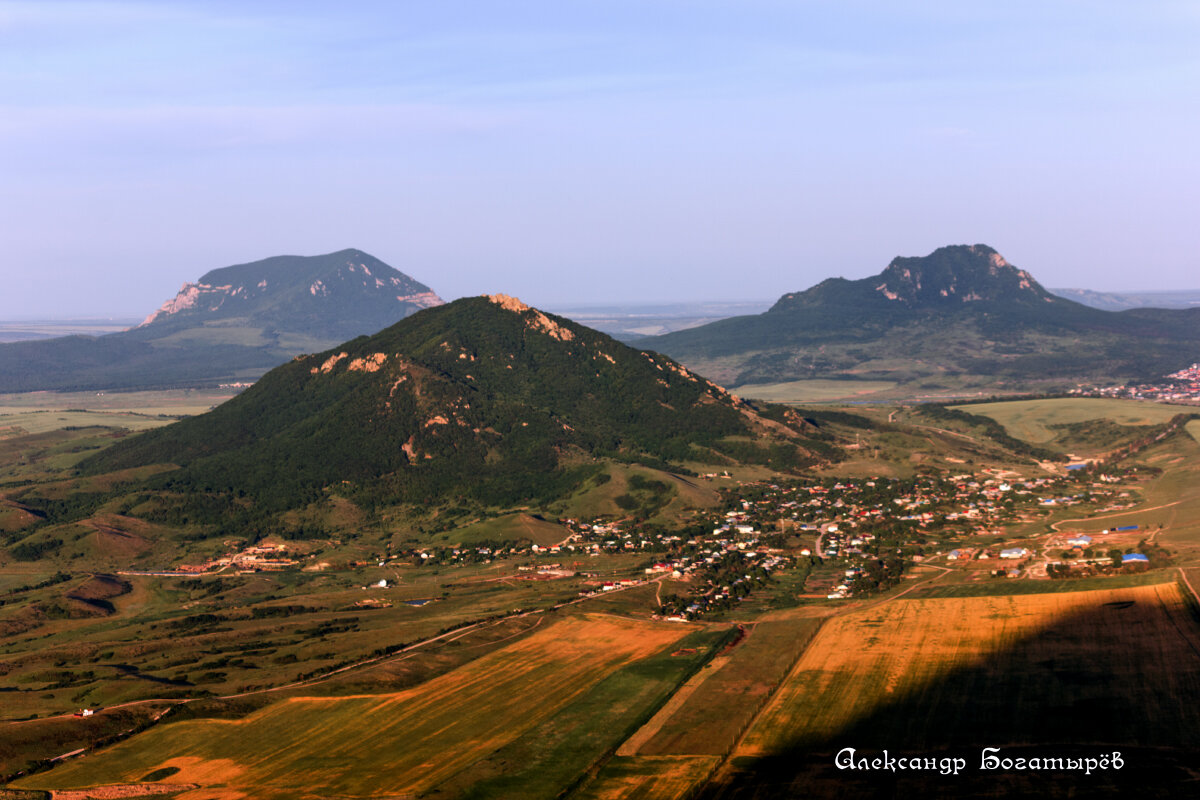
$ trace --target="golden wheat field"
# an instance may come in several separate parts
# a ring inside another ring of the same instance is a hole
[[[1110,739],[1147,746],[1197,740],[1200,722],[1180,698],[1200,699],[1200,636],[1190,608],[1176,583],[1118,589],[1014,596],[895,601],[832,619],[822,629],[736,749],[735,757],[769,756],[793,749],[828,746],[846,737],[929,747],[977,740],[998,742],[1049,737],[1055,741]]]
[[[306,697],[283,700],[239,720],[196,720],[163,725],[116,746],[23,782],[26,787],[63,789],[139,782],[156,772],[170,770],[169,783],[199,786],[178,796],[191,800],[215,796],[255,798],[347,797],[366,798],[423,793],[542,722],[618,667],[661,650],[690,631],[682,626],[671,627],[597,615],[564,618],[526,638],[412,689],[392,694],[326,698]]]

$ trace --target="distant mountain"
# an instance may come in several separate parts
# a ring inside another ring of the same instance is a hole
[[[252,380],[296,354],[320,350],[353,336],[373,333],[421,309],[443,303],[431,289],[364,252],[352,249],[314,257],[284,256],[209,271],[196,282],[185,284],[177,295],[133,329],[98,337],[76,336],[0,345],[0,391],[160,388]]]
[[[1143,292],[1103,292],[1085,289],[1068,288],[1048,290],[1053,294],[1097,309],[1115,311],[1137,308],[1189,308],[1200,307],[1200,290],[1159,291]]]
[[[409,502],[427,508],[451,499],[457,509],[544,501],[569,494],[595,475],[601,459],[647,465],[763,463],[783,470],[808,466],[835,449],[795,413],[778,407],[760,412],[664,356],[638,351],[594,330],[529,307],[509,296],[467,298],[421,312],[371,337],[358,338],[316,355],[302,356],[269,372],[254,386],[210,412],[120,442],[80,465],[85,472],[96,473],[160,463],[180,465],[152,483],[187,508],[191,520],[245,512],[269,523],[270,515],[322,501],[335,493],[368,508]]]
[[[730,386],[819,378],[890,380],[915,388],[935,390],[981,389],[1003,391],[1061,389],[1085,382],[1154,378],[1194,362],[1200,355],[1200,310],[1139,309],[1115,313],[1096,309],[1050,294],[1029,273],[1008,263],[997,251],[985,245],[943,247],[922,258],[895,258],[881,274],[860,280],[829,279],[805,291],[785,295],[765,314],[732,318],[696,328],[638,341],[639,346],[661,351]]]

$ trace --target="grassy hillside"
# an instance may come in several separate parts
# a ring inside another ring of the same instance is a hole
[[[626,480],[601,462],[629,463],[683,474],[697,465],[763,464],[775,470],[792,471],[838,456],[836,441],[791,411],[753,408],[664,357],[634,350],[600,333],[506,299],[470,298],[419,313],[374,336],[355,339],[325,353],[298,358],[272,371],[253,387],[211,411],[120,442],[80,463],[84,475],[98,475],[158,464],[166,471],[153,479],[86,494],[80,486],[60,496],[37,488],[21,496],[57,522],[73,522],[101,509],[203,534],[236,525],[303,539],[332,535],[340,530],[328,523],[335,505],[348,501],[371,517],[384,508],[405,505],[417,518],[450,503],[436,525],[441,529],[501,509],[571,500],[563,508],[586,509]],[[609,505],[604,514],[642,508],[652,513],[692,491],[669,478],[658,495],[642,486],[624,509]],[[602,483],[616,473],[612,488]]]

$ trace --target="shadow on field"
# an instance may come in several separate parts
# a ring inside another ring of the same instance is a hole
[[[702,795],[706,800],[765,800],[769,798],[889,798],[1008,797],[1091,798],[1200,796],[1200,622],[1195,613],[1140,601],[1111,603],[1065,617],[1004,649],[899,694],[882,705],[863,709],[858,717],[824,740],[795,736],[770,756],[735,758]],[[1000,758],[1096,758],[1120,751],[1124,768],[1093,771],[981,769],[984,748],[1001,748]],[[956,775],[934,771],[842,769],[834,761],[842,748],[855,748],[857,758],[888,755],[965,759],[965,767]]]

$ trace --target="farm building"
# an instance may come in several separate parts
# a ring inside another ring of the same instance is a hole
[[[1024,548],[1010,548],[1001,550],[1000,554],[1000,558],[1009,559],[1018,559],[1023,558],[1028,555],[1028,550]]]
[[[1067,540],[1067,544],[1074,546],[1087,547],[1091,545],[1093,541],[1091,536],[1081,534],[1073,537]]]
[[[1141,563],[1148,564],[1149,560],[1145,554],[1137,553],[1130,554],[1125,554],[1122,558],[1122,564],[1137,564]]]

